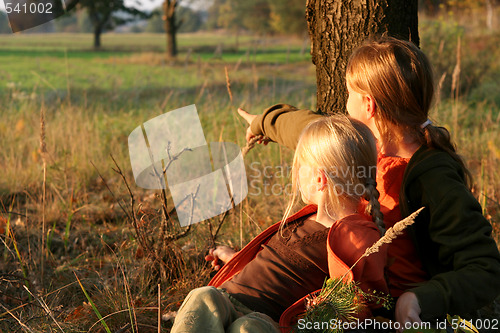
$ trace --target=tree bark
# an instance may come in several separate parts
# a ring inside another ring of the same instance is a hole
[[[418,47],[419,43],[417,10],[419,0],[307,0],[306,16],[311,43],[311,50],[312,60],[316,67],[317,89],[317,109],[326,113],[345,112],[345,106],[347,99],[347,90],[345,84],[345,71],[348,59],[353,49],[360,45],[366,38],[384,34],[413,41]]]
[[[95,26],[94,27],[94,49],[100,49],[101,45],[101,38],[102,30],[100,26],[101,25],[97,25]]]
[[[167,37],[167,56],[170,58],[175,58],[178,52],[177,49],[176,37],[177,27],[175,20],[175,12],[177,1],[175,0],[165,0],[163,5],[164,13],[165,29]]]

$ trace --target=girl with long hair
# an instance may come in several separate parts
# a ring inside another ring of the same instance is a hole
[[[445,318],[447,314],[471,317],[475,311],[494,300],[500,294],[500,256],[497,245],[491,235],[492,227],[483,215],[481,207],[470,191],[471,176],[462,158],[458,155],[446,128],[434,125],[428,118],[434,92],[434,83],[430,62],[422,51],[410,42],[388,37],[369,40],[354,51],[347,64],[346,81],[349,95],[346,107],[349,115],[367,125],[377,138],[378,156],[377,188],[380,193],[380,202],[386,228],[423,206],[427,207],[418,217],[416,223],[388,247],[388,282],[391,293],[397,300],[394,317],[401,323],[428,321]],[[258,117],[240,109],[240,115],[251,124],[247,131],[247,141],[259,134],[292,148],[296,146],[298,135],[307,124],[326,115],[307,110],[300,110],[290,105],[280,104],[271,107]]]
[[[217,258],[227,261],[214,277],[207,287],[195,289],[187,296],[176,317],[172,332],[276,332],[280,326],[285,331],[290,330],[292,314],[304,306],[302,298],[322,288],[325,278],[348,276],[348,279],[358,281],[362,290],[388,292],[384,276],[385,255],[384,250],[359,262],[350,273],[349,268],[363,254],[366,249],[378,240],[384,231],[383,222],[375,186],[377,154],[375,140],[370,130],[360,122],[342,115],[324,118],[308,124],[299,139],[294,158],[292,172],[292,185],[307,206],[295,214],[291,214],[297,195],[293,196],[283,219],[260,234],[239,252],[233,253],[226,247],[219,247],[211,253],[209,260]],[[372,218],[358,212],[361,201],[366,201]],[[371,303],[370,308],[374,309],[378,306]],[[367,313],[359,313],[362,318]]]

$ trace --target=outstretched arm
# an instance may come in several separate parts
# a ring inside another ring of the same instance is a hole
[[[252,115],[241,109],[238,110],[239,114],[250,124],[246,134],[247,141],[257,135],[264,135],[273,141],[290,148],[295,149],[302,130],[311,122],[324,115],[309,110],[303,109],[297,109],[296,107],[286,104],[276,104],[265,110],[263,114],[259,115]]]

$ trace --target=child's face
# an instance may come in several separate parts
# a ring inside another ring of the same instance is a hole
[[[368,121],[366,112],[367,108],[366,101],[366,95],[353,90],[349,83],[347,83],[348,95],[349,93],[346,108],[348,112],[351,117],[362,122],[368,126]]]

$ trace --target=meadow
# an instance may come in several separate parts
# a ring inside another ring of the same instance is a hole
[[[245,158],[249,180],[249,196],[229,213],[195,225],[188,231],[178,227],[168,192],[142,190],[134,184],[126,140],[133,129],[148,120],[169,111],[191,104],[196,105],[207,141],[223,141],[245,146],[245,124],[236,113],[238,106],[256,114],[275,103],[287,103],[306,108],[315,109],[315,70],[311,63],[307,42],[297,38],[276,36],[264,37],[203,32],[179,35],[180,55],[176,61],[166,61],[163,54],[165,37],[157,34],[104,34],[102,51],[96,52],[91,49],[92,36],[86,34],[0,35],[0,232],[2,242],[0,246],[0,332],[65,332],[148,332],[169,331],[169,311],[175,311],[189,290],[207,283],[212,272],[202,257],[212,245],[222,243],[240,248],[261,230],[280,218],[287,203],[286,186],[292,151],[274,144],[253,148]],[[431,118],[449,129],[472,171],[475,180],[474,191],[498,238],[500,211],[500,101],[498,78],[500,71],[500,32],[459,24],[452,18],[438,20],[423,19],[420,24],[421,46],[435,66],[438,94]]]

